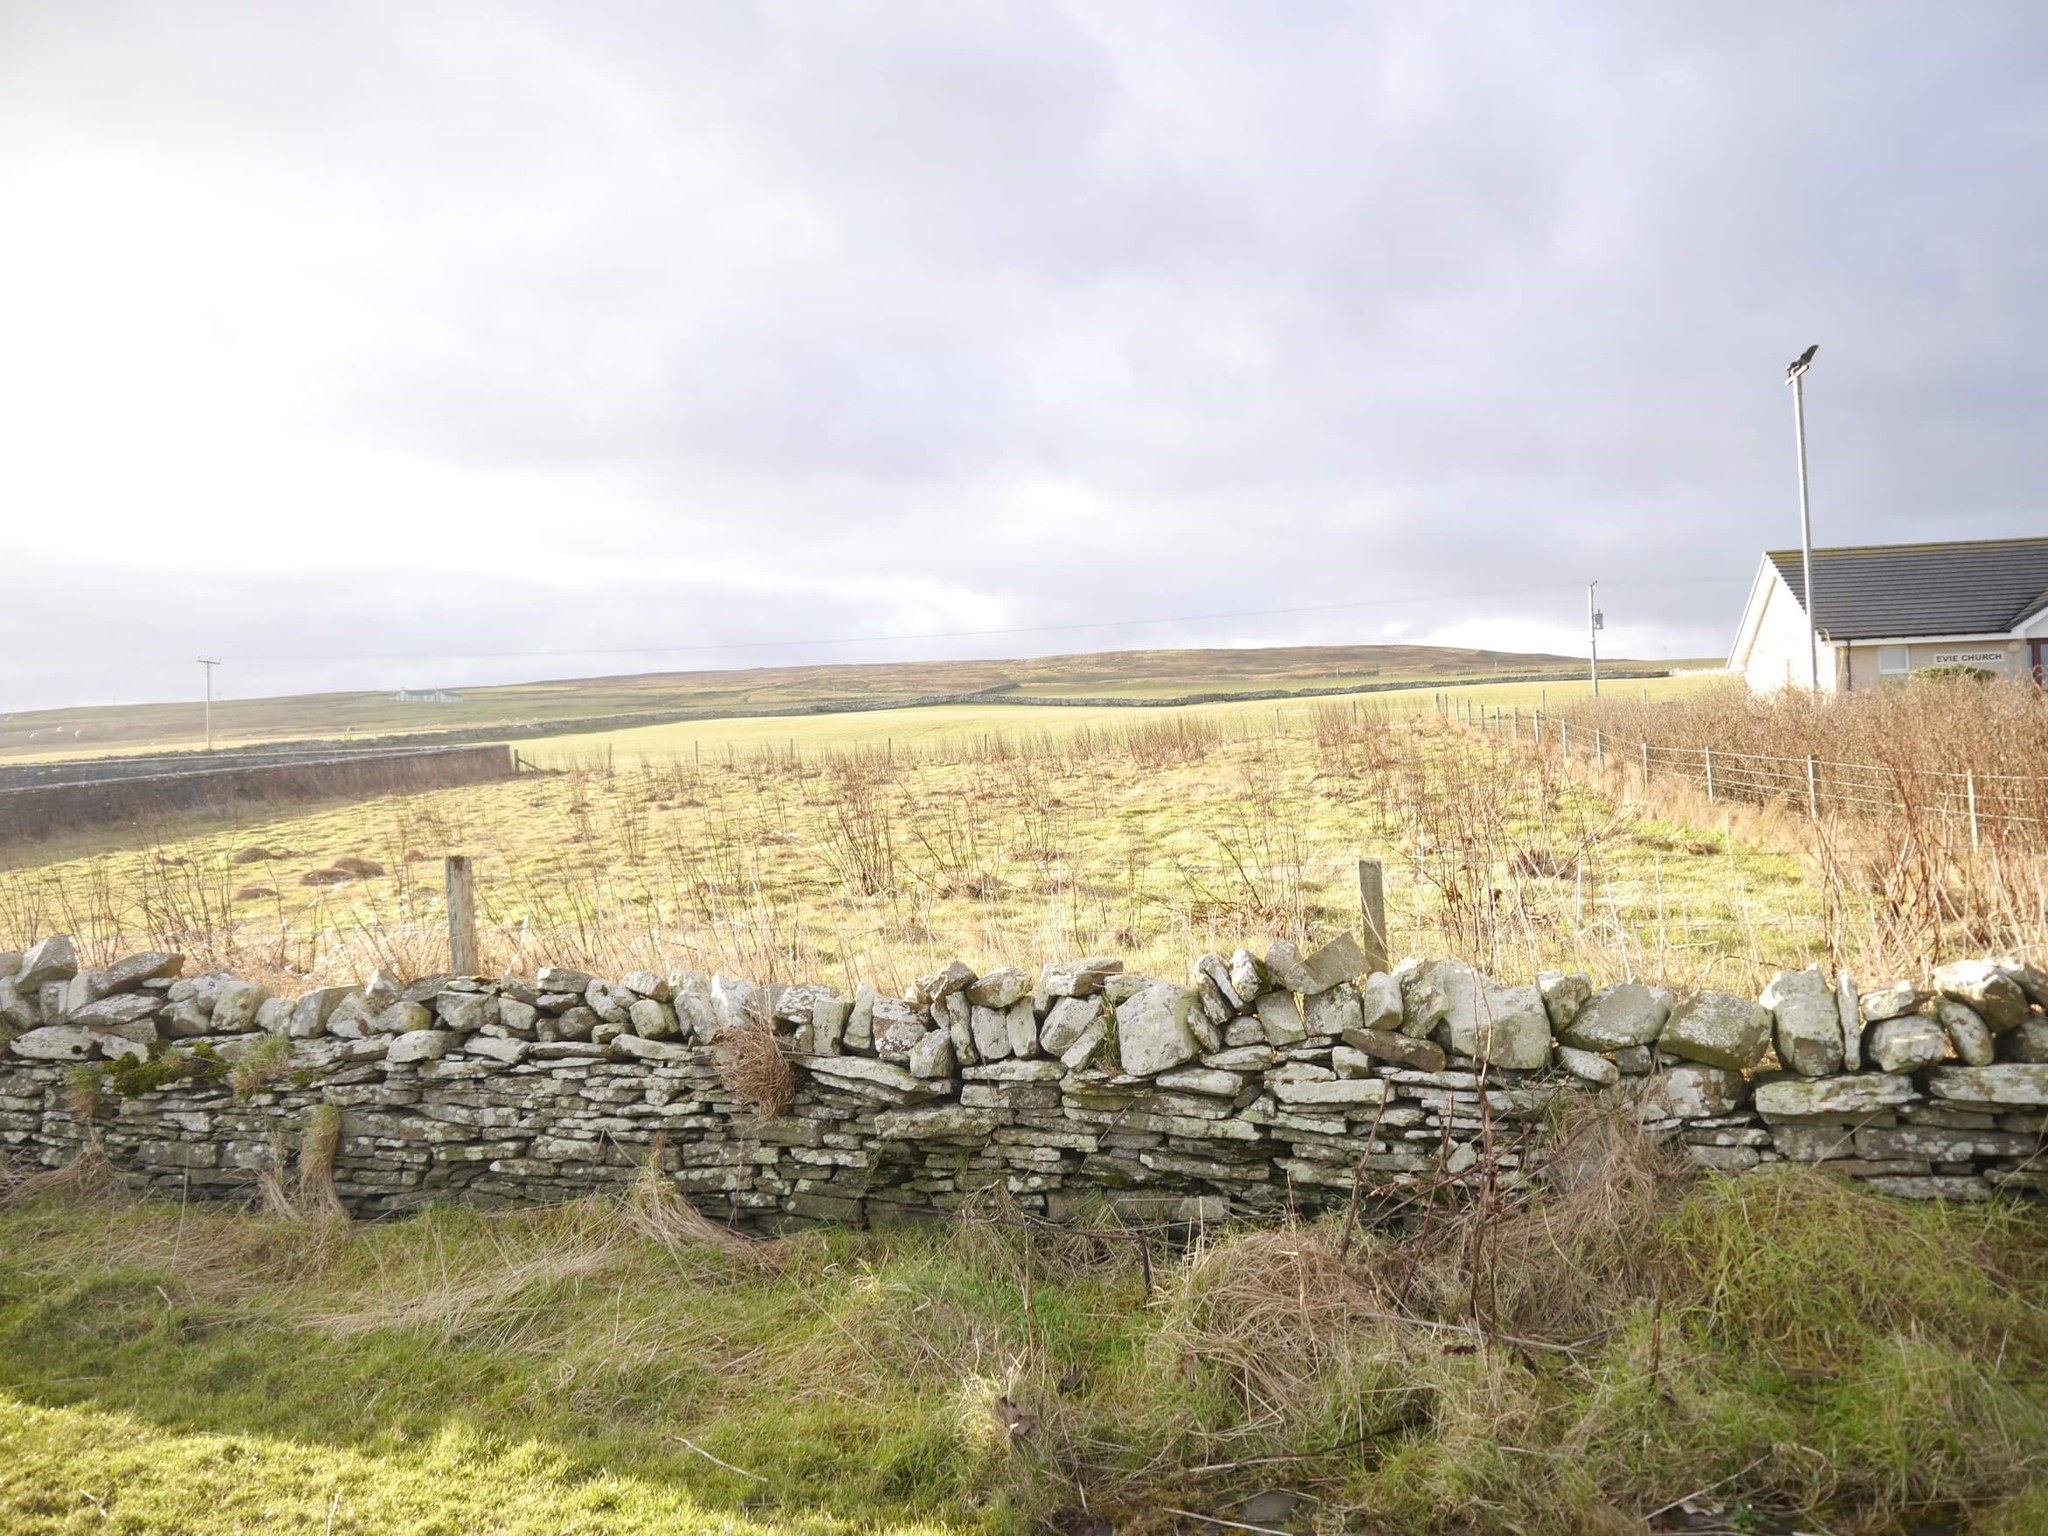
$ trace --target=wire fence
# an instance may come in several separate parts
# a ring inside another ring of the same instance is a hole
[[[1743,753],[1634,738],[1545,711],[1476,705],[1467,700],[1444,700],[1439,712],[1502,737],[1561,754],[1565,761],[1634,771],[1646,786],[1654,780],[1682,780],[1698,787],[1709,801],[1756,805],[1779,803],[1803,812],[1813,820],[1836,816],[1932,818],[1959,838],[1966,832],[1972,850],[1990,843],[2048,846],[2048,775],[1979,772],[1975,770]]]

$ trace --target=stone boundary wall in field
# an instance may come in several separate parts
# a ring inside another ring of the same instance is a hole
[[[175,815],[306,800],[357,797],[458,786],[510,776],[514,768],[510,746],[500,744],[401,751],[240,765],[230,762],[208,765],[203,757],[176,771],[0,789],[0,844],[25,841],[70,830],[148,824]]]
[[[432,1200],[538,1204],[624,1184],[659,1148],[674,1185],[715,1218],[757,1223],[804,1217],[864,1224],[947,1212],[992,1185],[1029,1211],[1062,1220],[1097,1198],[1136,1218],[1193,1221],[1305,1211],[1432,1186],[1525,1181],[1542,1166],[1560,1100],[1588,1098],[1676,1140],[1705,1168],[1733,1174],[1783,1160],[1819,1164],[1895,1196],[1963,1200],[2048,1189],[2048,973],[2022,963],[1954,962],[1928,979],[1867,990],[1812,970],[1780,973],[1759,1000],[1554,974],[1505,985],[1462,963],[1408,961],[1383,974],[1343,935],[1306,956],[1291,945],[1200,958],[1185,985],[1129,976],[1110,958],[978,975],[959,963],[924,979],[905,996],[644,972],[612,981],[550,968],[531,981],[441,977],[319,989],[288,999],[222,973],[187,976],[180,956],[153,953],[81,971],[68,938],[0,958],[0,1150],[14,1166],[60,1166],[93,1141],[140,1187],[164,1196],[248,1198],[264,1170],[284,1171],[311,1125],[338,1120],[337,1189],[357,1214],[397,1213]],[[791,1091],[765,1115],[746,1095],[774,1091],[778,1061]]]

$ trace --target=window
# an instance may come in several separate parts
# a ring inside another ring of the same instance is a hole
[[[1905,646],[1879,647],[1879,658],[1878,667],[1880,680],[1904,679],[1911,673],[1910,650]]]

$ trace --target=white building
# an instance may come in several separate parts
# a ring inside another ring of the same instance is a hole
[[[1759,565],[1728,665],[1756,691],[1811,686],[1810,633],[1818,635],[1819,686],[1828,691],[1873,688],[1930,667],[1963,666],[2007,676],[2048,677],[2048,537],[1981,541],[1817,549],[1812,554],[1817,606],[1811,619],[1804,598],[1800,550],[1766,552]]]

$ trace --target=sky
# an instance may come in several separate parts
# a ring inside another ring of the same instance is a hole
[[[1725,655],[1760,551],[1799,538],[1788,360],[1821,342],[1805,395],[1818,545],[2047,533],[2048,9],[2011,3],[1517,4],[645,0],[530,3],[0,0],[0,709],[197,696],[204,653],[228,697],[763,664],[1207,645],[1418,642],[1582,652],[1588,580],[1600,579],[1607,655]]]

